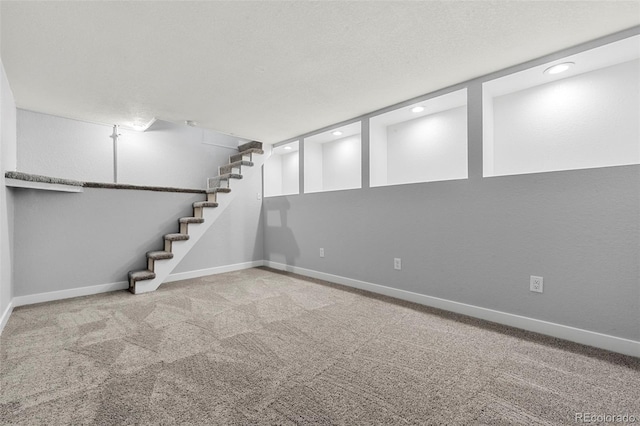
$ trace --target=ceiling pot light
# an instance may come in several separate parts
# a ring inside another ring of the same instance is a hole
[[[145,119],[140,118],[136,118],[133,122],[130,127],[131,128],[136,131],[143,132],[144,132],[150,128],[155,122],[156,121],[155,117],[150,120],[146,122],[142,121]]]
[[[290,146],[285,146],[284,149],[286,150],[290,150],[293,148]]]
[[[566,63],[562,63],[554,65],[544,70],[544,74],[547,74],[552,75],[561,73],[566,71],[576,64],[572,62],[564,62]]]
[[[414,113],[418,113],[424,111],[424,107],[420,106],[417,106],[415,107],[410,110]]]
[[[337,136],[343,135],[342,134],[342,132],[340,131],[334,131],[332,134],[332,135]]]

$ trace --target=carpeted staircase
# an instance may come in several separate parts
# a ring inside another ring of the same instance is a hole
[[[129,289],[134,294],[152,291],[158,288],[170,273],[217,218],[221,212],[231,201],[230,197],[226,196],[222,205],[218,201],[218,194],[227,194],[231,193],[230,180],[243,178],[242,167],[261,166],[254,159],[254,154],[260,155],[264,154],[261,142],[254,141],[238,146],[238,153],[230,156],[229,163],[219,168],[219,176],[207,179],[207,200],[193,203],[193,217],[185,217],[178,219],[179,227],[179,232],[164,235],[164,245],[163,250],[147,252],[147,269],[138,271],[130,271],[128,275]],[[216,209],[218,214],[212,214],[211,209]]]

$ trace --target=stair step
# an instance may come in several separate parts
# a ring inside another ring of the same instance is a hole
[[[198,201],[200,202],[195,202],[193,203],[193,207],[196,208],[208,207],[213,208],[218,207],[218,203],[217,202],[203,201]]]
[[[173,233],[172,234],[168,234],[164,235],[164,239],[168,241],[175,241],[188,240],[189,238],[189,234]]]
[[[138,271],[130,271],[128,274],[129,290],[135,294],[135,290],[136,282],[146,280],[150,280],[155,278],[156,274],[149,270],[142,270]]]
[[[173,253],[165,251],[151,251],[146,254],[147,258],[155,260],[166,259],[170,259],[174,257]]]
[[[228,173],[227,174],[223,174],[216,177],[210,178],[208,180],[208,185],[207,185],[209,188],[216,187],[220,186],[222,182],[227,181],[227,182],[231,179],[242,179],[242,174]]]
[[[253,166],[253,161],[240,160],[239,161],[235,161],[225,165],[219,167],[219,173],[222,174],[230,173],[234,169],[240,169],[242,165],[243,166]]]
[[[242,152],[251,149],[262,149],[262,143],[257,141],[252,141],[238,146],[238,151]]]
[[[204,222],[204,218],[194,217],[184,217],[179,219],[179,223],[183,224],[194,223],[202,223]]]
[[[213,188],[207,188],[206,191],[207,194],[216,193],[227,193],[231,192],[231,188],[215,187]]]
[[[253,148],[251,149],[245,150],[231,156],[230,157],[230,162],[242,161],[245,156],[250,156],[251,159],[252,154],[264,154],[264,151],[261,149],[257,149]]]
[[[149,270],[142,270],[138,271],[130,271],[129,274],[128,273],[130,285],[138,281],[153,279],[157,276],[156,275],[155,273]]]
[[[209,178],[209,180],[213,180],[222,181],[232,179],[242,179],[242,175],[237,173],[225,173],[227,174],[222,174],[218,176],[211,178]]]
[[[163,239],[163,249],[146,252],[147,268],[142,270],[128,272],[129,289],[132,293],[136,294],[154,291],[193,246],[212,222],[213,218],[207,220],[205,225],[193,228],[190,237],[189,232],[190,224],[205,223],[204,217],[209,215],[217,218],[216,212],[209,211],[205,212],[204,208],[215,208],[221,206],[223,210],[228,203],[218,204],[217,193],[230,193],[229,183],[231,179],[243,179],[242,168],[263,164],[263,157],[257,157],[254,164],[252,154],[264,154],[262,143],[254,141],[240,146],[237,154],[230,157],[230,163],[219,167],[219,176],[207,179],[206,200],[192,202],[193,208],[192,217],[183,217],[178,219],[180,230],[176,233],[164,234]],[[260,172],[256,166],[251,169],[245,169],[246,176],[259,176]],[[173,241],[190,241],[174,245]],[[225,201],[232,201],[234,196],[229,196]],[[158,262],[161,260],[169,260],[166,262]]]

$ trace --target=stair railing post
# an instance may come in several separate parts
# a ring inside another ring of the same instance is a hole
[[[118,125],[113,125],[113,134],[109,137],[113,139],[113,177],[114,183],[118,183],[118,165],[117,144],[119,136],[122,136],[118,132]]]

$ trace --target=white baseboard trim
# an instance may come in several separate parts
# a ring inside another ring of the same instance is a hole
[[[13,303],[15,307],[39,303],[65,299],[102,293],[126,289],[128,288],[128,282],[124,281],[119,282],[69,289],[23,296],[18,296],[13,298]]]
[[[253,261],[227,265],[211,268],[203,269],[172,274],[168,276],[164,283],[182,280],[197,278],[205,276],[213,275],[242,270],[261,266],[265,265],[263,260],[259,260],[257,261]]]
[[[77,288],[23,296],[17,296],[12,299],[12,305],[15,307],[33,304],[77,297],[127,289],[128,287],[128,281],[117,282]],[[179,273],[169,275],[165,282],[170,282],[201,277],[252,268],[262,266],[264,261],[260,260],[229,265]],[[1,320],[6,321],[4,315]],[[5,313],[6,316],[8,320],[8,314]]]
[[[550,336],[631,356],[640,357],[640,342],[550,322],[494,310],[412,292],[330,274],[298,267],[265,260],[263,265],[275,269],[292,272],[298,274],[376,293],[404,300],[469,316]]]
[[[7,322],[12,312],[13,308],[13,298],[9,303],[7,307],[0,317],[0,333],[1,335],[3,329]]]

